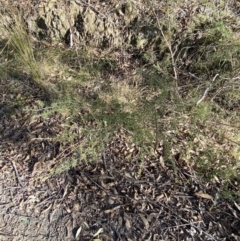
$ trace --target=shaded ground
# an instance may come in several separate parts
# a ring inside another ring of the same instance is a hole
[[[229,202],[219,197],[217,184],[206,183],[198,179],[193,171],[177,155],[173,164],[163,159],[163,147],[160,143],[153,156],[144,157],[140,155],[140,148],[130,142],[126,131],[120,128],[115,134],[99,155],[98,161],[87,164],[79,161],[74,167],[64,168],[64,161],[70,158],[79,159],[78,154],[74,152],[73,144],[59,142],[55,138],[62,130],[66,117],[57,114],[44,118],[39,115],[34,118],[34,111],[41,115],[41,110],[35,106],[36,101],[47,96],[42,95],[40,90],[32,87],[31,80],[26,79],[21,82],[17,80],[1,80],[0,94],[1,98],[0,153],[0,240],[127,240],[240,240],[240,211],[239,202]],[[74,140],[74,145],[81,145],[86,141],[83,136]],[[73,122],[68,131],[75,132],[77,128],[77,124]],[[17,88],[19,95],[15,94]]]

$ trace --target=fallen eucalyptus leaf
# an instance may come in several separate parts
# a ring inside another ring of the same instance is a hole
[[[201,192],[196,192],[195,195],[202,198],[212,200],[213,202],[213,197],[211,195]]]
[[[146,218],[145,218],[143,214],[139,214],[139,215],[143,222],[145,226],[146,230],[150,229],[149,228],[149,223]]]
[[[79,227],[76,233],[76,239],[78,237],[82,229],[82,227]]]
[[[99,234],[103,232],[103,228],[100,228],[94,235],[93,233],[93,237],[95,237],[99,235]]]
[[[235,206],[238,210],[240,213],[240,206],[234,201]]]
[[[129,220],[130,219],[125,218],[125,225],[127,229],[127,230],[131,230],[131,224]]]

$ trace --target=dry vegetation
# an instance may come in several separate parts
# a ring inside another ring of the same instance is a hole
[[[84,233],[94,222],[82,226],[81,240],[128,240],[127,235],[133,240],[187,240],[195,235],[201,240],[239,240],[240,235],[236,228],[239,223],[240,177],[240,93],[240,34],[239,7],[237,1],[222,1],[170,1],[164,2],[154,1],[148,6],[139,2],[138,7],[142,13],[136,25],[132,24],[138,33],[143,32],[145,37],[133,39],[131,46],[123,44],[122,49],[110,47],[101,50],[87,46],[80,48],[75,45],[71,48],[63,44],[49,46],[43,41],[34,41],[32,36],[28,34],[21,16],[21,9],[13,12],[13,24],[9,30],[9,38],[1,41],[0,72],[1,102],[0,106],[1,170],[9,170],[12,164],[19,185],[28,185],[29,191],[13,202],[18,205],[23,199],[32,210],[46,199],[46,195],[30,202],[28,197],[32,194],[35,187],[44,187],[52,183],[52,189],[63,185],[61,179],[63,174],[69,183],[56,196],[54,200],[61,199],[69,213],[81,210],[70,202],[76,198],[74,186],[79,184],[83,206],[95,199],[98,210],[102,208],[104,217],[114,220],[112,227],[116,234],[111,234],[109,226],[104,226],[104,236],[97,232],[103,227],[99,223],[85,238]],[[210,216],[221,212],[221,208],[230,213],[228,223],[234,223],[223,231],[220,227],[226,225],[227,221],[216,229],[209,227],[218,223],[217,218],[209,222]],[[126,227],[122,230],[119,226],[121,222],[114,215],[120,210],[125,213],[122,221]],[[202,205],[206,208],[200,220],[196,209]],[[174,216],[176,205],[182,206],[182,214]],[[158,220],[169,215],[174,218],[166,219],[166,226]],[[98,219],[92,210],[89,217]],[[112,191],[111,200],[104,204]],[[116,5],[117,12],[120,5],[126,3],[122,2]],[[154,38],[152,42],[146,40],[150,37]],[[202,200],[198,204],[195,197]],[[157,202],[162,202],[162,207],[158,206]],[[199,223],[207,223],[203,228]],[[112,0],[110,6],[116,6]],[[10,172],[5,171],[5,178]],[[176,233],[171,237],[171,230]],[[155,224],[151,229],[153,218]],[[6,11],[10,11],[5,3]],[[225,208],[234,205],[229,209]]]

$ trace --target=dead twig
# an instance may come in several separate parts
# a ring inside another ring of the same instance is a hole
[[[21,187],[25,187],[24,186],[21,181],[19,176],[18,171],[16,167],[15,162],[10,159],[5,157],[6,160],[10,162],[11,162],[11,163],[13,167],[15,172],[16,178],[18,182],[21,186]]]
[[[219,74],[216,74],[213,79],[212,82],[209,86],[209,88],[208,86],[204,93],[202,97],[197,101],[196,106],[198,106],[206,97],[208,93],[211,88],[212,84],[215,80],[216,78]]]
[[[170,53],[171,63],[174,74],[174,77],[176,90],[178,97],[180,97],[178,83],[178,73],[176,64],[176,60],[175,56],[177,48],[174,52],[172,46],[170,42],[171,41],[167,39],[162,29],[162,27],[160,23],[156,13],[154,11],[154,14],[156,18],[158,27],[165,42]]]

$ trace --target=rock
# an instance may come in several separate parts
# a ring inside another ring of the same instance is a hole
[[[1,27],[2,34],[1,38],[5,39],[9,38],[7,29],[12,21],[13,17],[13,10],[16,6],[15,14],[21,16],[26,24],[28,32],[38,41],[43,40],[54,42],[64,42],[69,45],[70,41],[70,35],[72,32],[73,45],[80,47],[84,47],[88,46],[104,48],[109,47],[115,47],[132,46],[135,48],[141,49],[148,44],[149,41],[153,39],[149,34],[144,32],[139,28],[140,14],[139,9],[135,1],[131,1],[122,4],[114,1],[109,1],[92,4],[90,3],[84,3],[77,0],[68,2],[67,5],[65,0],[44,0],[37,4],[32,1],[31,6],[26,7],[16,1],[10,6],[9,1],[0,0],[0,3],[5,7],[0,11],[5,25]]]

